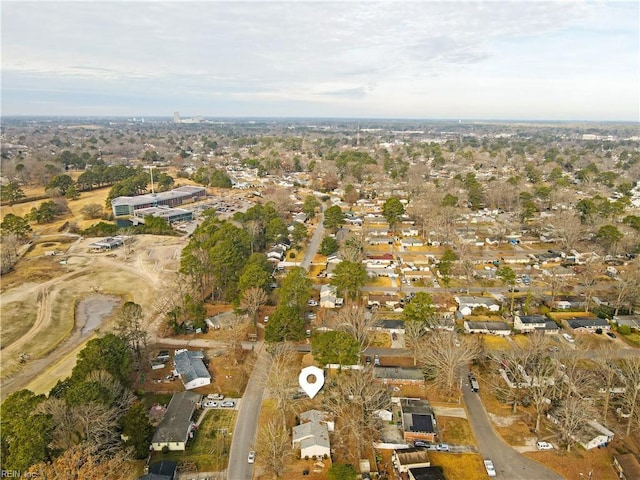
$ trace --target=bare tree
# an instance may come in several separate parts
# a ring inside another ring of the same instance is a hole
[[[600,381],[599,391],[602,399],[602,419],[606,425],[609,408],[609,403],[611,395],[611,391],[619,381],[619,369],[616,364],[618,355],[618,347],[613,343],[601,344],[594,359],[597,365],[597,371]]]
[[[376,312],[372,312],[367,309],[361,304],[354,303],[345,305],[336,315],[335,320],[338,329],[353,335],[361,346],[361,351],[364,351],[370,344],[372,332],[373,328],[380,323]]]
[[[549,222],[549,224],[552,228],[560,241],[562,246],[567,249],[574,249],[584,232],[584,227],[578,216],[574,211],[562,211],[554,216]]]
[[[478,356],[480,349],[479,340],[472,336],[465,336],[458,339],[454,332],[434,332],[424,338],[423,345],[419,354],[419,362],[423,367],[436,386],[449,396],[452,397],[459,392],[459,383],[461,371]]]
[[[404,332],[405,346],[411,350],[413,359],[413,365],[416,366],[417,364],[419,353],[424,344],[423,340],[427,332],[427,326],[426,322],[413,320],[411,321],[408,320],[404,322],[404,326],[405,334]]]
[[[341,243],[339,250],[341,257],[345,260],[357,263],[360,263],[365,257],[365,244],[363,236],[357,233],[352,233]]]
[[[146,346],[148,339],[148,332],[146,326],[143,324],[144,314],[141,306],[133,302],[126,302],[120,309],[116,316],[115,329],[117,335],[127,342],[128,346],[136,355],[140,360],[142,349]]]
[[[241,303],[240,305],[243,310],[247,312],[250,317],[253,321],[255,326],[257,322],[257,313],[260,307],[268,302],[268,294],[261,288],[257,287],[253,287],[246,290],[242,293]]]
[[[621,360],[621,366],[622,372],[625,378],[625,391],[623,400],[625,407],[629,414],[629,418],[626,430],[626,436],[629,436],[633,425],[638,423],[640,416],[640,358],[636,357],[628,357]]]
[[[278,422],[271,420],[261,428],[258,434],[259,446],[259,451],[261,462],[264,466],[266,470],[276,478],[279,478],[292,455],[292,447],[287,430]]]
[[[268,350],[271,360],[271,368],[266,381],[266,385],[270,394],[276,401],[277,411],[282,414],[282,425],[286,428],[286,414],[292,405],[290,399],[292,395],[297,389],[297,370],[296,353],[291,344],[285,343],[276,343],[269,346]]]
[[[593,418],[596,414],[591,402],[584,398],[574,395],[569,395],[561,401],[560,406],[553,411],[553,417],[558,436],[562,444],[566,445],[567,451],[570,451],[571,447],[575,442],[574,437],[584,424]]]
[[[61,455],[51,462],[42,462],[31,467],[27,473],[50,480],[119,480],[127,478],[132,478],[135,474],[135,465],[131,462],[127,451],[120,451],[109,457],[104,457],[98,449],[92,446],[84,445],[77,445],[65,450]]]
[[[324,399],[324,403],[327,409],[336,415],[336,428],[339,434],[338,438],[351,443],[345,446],[350,454],[353,462],[359,461],[366,447],[380,438],[381,430],[381,421],[375,412],[382,409],[389,409],[391,401],[390,396],[385,387],[374,379],[372,367],[367,367],[361,370],[344,371],[336,378],[335,383],[328,388]]]
[[[637,260],[629,264],[626,269],[621,272],[613,286],[614,296],[613,303],[615,307],[614,315],[618,315],[619,310],[626,306],[628,310],[632,310],[633,305],[638,301],[638,297],[640,297],[640,262]]]
[[[5,273],[9,271],[14,267],[18,260],[18,253],[19,239],[14,233],[9,233],[2,236],[0,240],[0,273]]]

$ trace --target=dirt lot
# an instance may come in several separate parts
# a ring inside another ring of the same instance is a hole
[[[83,298],[98,293],[112,295],[141,304],[149,319],[154,319],[164,292],[171,287],[172,278],[179,265],[180,251],[187,241],[182,238],[141,235],[136,237],[128,255],[121,249],[108,253],[90,253],[88,245],[97,239],[75,238],[62,256],[31,255],[20,261],[13,272],[2,277],[2,349],[0,353],[2,386],[2,398],[16,390],[28,386],[39,393],[47,391],[59,379],[66,377],[73,367],[78,348],[92,337],[80,334],[80,326],[74,321],[76,304]],[[20,355],[25,353],[30,357],[26,363],[20,363]],[[98,330],[109,329],[109,321],[105,320]],[[61,259],[66,260],[66,264],[60,264]]]

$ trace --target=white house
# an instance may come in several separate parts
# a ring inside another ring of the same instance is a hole
[[[474,321],[464,321],[464,328],[466,333],[474,333],[498,335],[506,336],[511,334],[511,330],[509,326],[504,322]]]
[[[559,332],[559,328],[556,323],[550,320],[546,316],[540,315],[532,315],[524,316],[514,315],[514,329],[522,333],[528,333],[536,331],[542,331],[550,334]]]
[[[195,425],[192,421],[192,417],[197,405],[201,400],[201,396],[192,392],[181,392],[173,395],[165,413],[157,428],[152,438],[152,449],[155,451],[161,451],[165,447],[171,450],[177,450],[184,451],[188,440]]]
[[[211,384],[211,375],[208,370],[203,361],[204,355],[203,351],[190,351],[186,349],[176,350],[174,357],[174,369],[177,375],[180,376],[186,390],[196,388]]]
[[[326,422],[326,414],[317,410],[311,410],[300,414],[301,423],[293,428],[293,448],[300,448],[300,458],[306,458],[330,456],[329,426],[331,422]]]
[[[585,450],[591,449],[608,444],[614,439],[614,433],[594,420],[591,420],[586,423],[576,436],[576,439]]]
[[[322,308],[326,308],[331,309],[342,306],[344,299],[340,297],[337,297],[337,287],[330,285],[322,285],[320,292],[320,299],[319,306]]]
[[[458,305],[458,309],[463,316],[467,316],[471,314],[474,308],[481,307],[485,307],[491,312],[496,312],[500,310],[500,305],[496,301],[491,298],[486,297],[464,296],[455,296],[454,298]]]

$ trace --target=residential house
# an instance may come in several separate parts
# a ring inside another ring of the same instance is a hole
[[[617,315],[612,318],[617,324],[619,327],[624,325],[636,330],[640,330],[640,315]]]
[[[164,416],[156,429],[152,438],[152,449],[155,451],[161,451],[165,447],[170,450],[176,450],[185,451],[186,444],[191,435],[195,424],[191,421],[197,405],[201,399],[201,395],[191,392],[181,392],[173,395],[168,406]]]
[[[424,246],[424,241],[418,238],[402,238],[400,242],[403,247],[417,247]]]
[[[558,325],[553,321],[542,315],[522,315],[524,316],[514,315],[514,329],[522,333],[528,333],[536,331],[541,331],[547,334],[558,333],[559,329]]]
[[[382,331],[386,332],[390,334],[397,333],[395,334],[405,333],[405,324],[404,320],[394,319],[382,319],[377,322],[375,326],[371,327],[372,330]]]
[[[493,299],[488,297],[466,296],[455,296],[454,298],[458,306],[459,312],[464,316],[472,315],[471,314],[474,308],[482,307],[487,308],[491,312],[498,312],[501,306]]]
[[[592,420],[585,423],[575,436],[575,440],[586,450],[592,449],[600,446],[604,446],[611,442],[614,437],[614,433],[609,430],[596,421]]]
[[[330,451],[329,428],[332,422],[327,422],[325,413],[317,410],[311,410],[302,413],[300,416],[301,423],[293,428],[293,448],[300,448],[300,458],[307,458],[330,456]]]
[[[424,467],[410,468],[408,472],[409,472],[409,480],[446,480],[442,466],[430,466],[428,467]]]
[[[394,294],[388,294],[382,295],[370,294],[368,297],[368,306],[373,306],[394,308],[398,304],[400,300],[398,296]]]
[[[138,477],[138,480],[175,480],[177,477],[177,462],[169,460],[162,460],[162,461],[154,463],[148,466],[148,470],[145,475]]]
[[[435,442],[437,437],[436,422],[432,409],[428,401],[419,399],[405,398],[400,398],[400,405],[402,416],[402,422],[404,434],[404,439],[410,441],[420,440],[430,442]]]
[[[319,306],[323,308],[331,309],[342,306],[344,302],[343,298],[337,296],[337,287],[330,285],[323,285],[320,290],[320,297]]]
[[[394,450],[392,454],[392,465],[401,473],[407,473],[410,468],[428,467],[431,465],[428,451],[424,448],[406,448],[408,449]]]
[[[576,318],[567,320],[567,323],[574,333],[579,333],[594,332],[599,329],[603,330],[609,330],[610,326],[607,320],[596,317],[589,317],[587,318]]]
[[[386,385],[423,385],[425,380],[423,371],[419,368],[397,367],[383,367],[377,366],[373,370],[374,379]]]
[[[622,480],[635,480],[640,479],[640,463],[635,455],[631,453],[619,455],[614,455],[613,466],[618,476]]]
[[[495,321],[496,322],[488,321],[468,321],[464,320],[464,328],[466,333],[474,333],[498,335],[506,336],[511,334],[511,328],[505,322]]]
[[[179,376],[187,390],[211,384],[211,375],[208,370],[203,361],[205,354],[201,351],[190,351],[185,349],[175,351],[174,358],[174,367],[175,373]]]

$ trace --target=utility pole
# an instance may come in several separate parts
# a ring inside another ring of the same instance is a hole
[[[144,167],[145,168],[149,169],[150,173],[151,185],[151,193],[154,194],[154,190],[153,173],[153,168],[155,168],[155,166],[153,165],[149,165]]]

